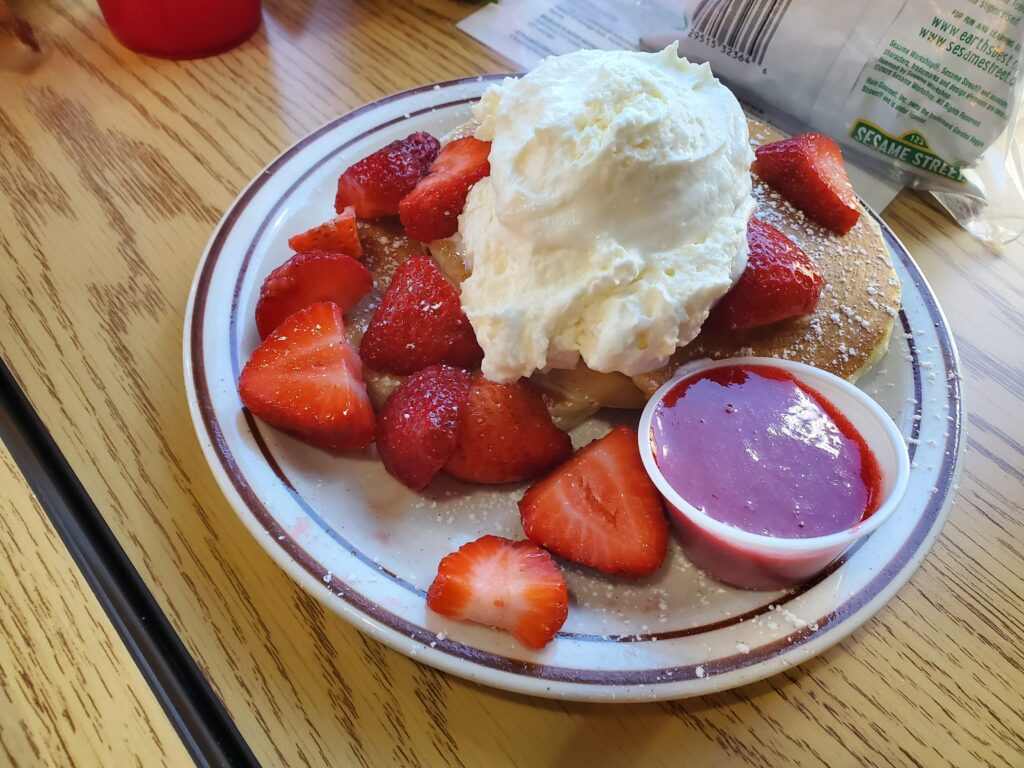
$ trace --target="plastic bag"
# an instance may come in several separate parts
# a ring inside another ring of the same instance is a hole
[[[1024,0],[870,0],[864,3],[845,3],[832,0],[682,0],[688,31],[645,34],[644,45],[655,50],[679,38],[681,56],[710,63],[715,71],[742,98],[770,112],[777,109],[834,138],[856,152],[858,160],[903,183],[929,191],[971,233],[991,243],[1008,242],[1024,232],[1024,166],[1015,128],[1020,106],[1024,33]]]

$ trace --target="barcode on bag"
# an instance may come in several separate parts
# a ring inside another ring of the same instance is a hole
[[[744,62],[762,65],[765,55],[791,0],[702,0],[694,12],[691,26],[687,33],[691,38],[720,50],[727,55]]]

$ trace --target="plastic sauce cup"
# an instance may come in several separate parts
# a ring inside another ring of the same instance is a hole
[[[772,358],[739,357],[720,360],[698,360],[685,365],[652,396],[642,413],[638,430],[640,453],[646,469],[664,499],[685,553],[692,563],[716,580],[745,589],[772,590],[798,585],[821,571],[852,545],[878,529],[893,513],[904,496],[909,478],[909,458],[903,436],[891,419],[875,401],[851,383],[826,371],[804,364]],[[784,538],[753,533],[717,520],[689,503],[671,486],[657,465],[651,425],[654,414],[665,395],[679,382],[701,371],[732,365],[771,367],[785,371],[818,392],[846,416],[874,454],[881,472],[880,504],[874,513],[845,530],[823,536],[803,538]]]

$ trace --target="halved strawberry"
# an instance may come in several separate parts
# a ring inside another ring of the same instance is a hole
[[[743,330],[771,324],[794,317],[811,313],[816,310],[824,282],[823,277],[803,251],[780,231],[755,217],[748,222],[748,263],[738,282],[714,307],[709,317],[709,324],[733,330]]]
[[[244,367],[238,382],[239,393],[243,403],[255,416],[312,444],[332,451],[365,448],[374,438],[374,416],[361,376],[361,364],[357,354],[347,341],[340,306],[330,302],[320,302],[294,313],[261,343]]]
[[[645,470],[639,452],[637,432],[621,425],[601,439],[588,444],[567,462],[528,490],[519,504],[523,527],[528,538],[565,559],[612,574],[637,578],[653,574],[664,560],[667,551],[668,527],[660,495]]]
[[[438,154],[440,147],[438,140],[426,132],[417,132],[401,140],[396,140],[348,168],[339,178],[335,203],[336,212],[341,213],[347,206],[352,206],[359,219],[371,219],[398,213],[400,201],[412,191],[418,181],[425,175]]]
[[[362,251],[357,228],[355,209],[349,205],[337,216],[329,221],[289,238],[288,245],[296,252],[319,251],[344,254],[357,259],[361,257]]]
[[[452,618],[467,620],[508,631],[522,644],[531,648],[541,648],[549,642],[563,625],[568,615],[568,590],[563,576],[550,555],[529,541],[515,541],[491,535],[485,535],[443,558],[439,564],[437,575],[428,591],[427,604],[435,612]]]
[[[360,343],[360,352],[365,363],[374,369],[395,374],[408,374],[434,364],[444,363],[470,369],[479,366],[483,356],[470,323],[463,312],[457,291],[442,275],[434,262],[426,255],[415,255],[399,265],[373,316],[370,324]]]
[[[841,234],[847,233],[857,222],[860,216],[855,194],[848,180],[840,149],[834,140],[819,133],[812,132],[760,146],[755,151],[756,158],[754,169],[757,175],[795,207],[804,212],[810,219]]]
[[[490,174],[489,160],[490,143],[471,137],[464,137],[446,145],[431,165],[430,171],[400,203],[399,210],[401,221],[409,237],[425,242],[449,237],[457,233],[458,217],[462,212],[470,188],[478,181]]]
[[[380,459],[389,473],[414,490],[423,490],[455,451],[458,415],[468,398],[471,376],[465,370],[443,365],[424,369],[407,378],[387,399],[377,418],[376,443]]]
[[[261,339],[265,338],[286,319],[297,311],[317,302],[330,301],[338,305],[344,313],[356,305],[372,286],[372,276],[365,266],[345,254],[311,251],[295,255],[271,273],[263,283],[255,312],[256,325]]]
[[[465,481],[492,484],[515,482],[531,478],[549,470],[570,456],[573,449],[568,434],[554,426],[540,392],[524,379],[507,385],[495,383],[478,374],[471,385],[467,402],[460,411],[455,450],[443,468],[445,473]]]

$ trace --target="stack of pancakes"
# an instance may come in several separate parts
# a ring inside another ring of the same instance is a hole
[[[706,328],[690,344],[680,347],[664,367],[631,378],[619,373],[595,373],[581,364],[577,369],[534,374],[533,381],[544,390],[553,417],[561,428],[570,428],[600,408],[642,408],[648,398],[685,362],[701,357],[720,358],[752,355],[783,358],[813,365],[853,381],[884,357],[900,302],[900,284],[881,233],[873,218],[863,210],[859,222],[844,236],[813,223],[754,176],[754,194],[758,204],[754,215],[783,232],[807,254],[824,277],[825,284],[817,310],[813,314],[744,332]],[[359,223],[365,264],[374,276],[374,290],[350,316],[349,335],[356,344],[399,263],[425,248],[405,236],[397,222],[381,221]],[[427,249],[449,280],[457,285],[469,274],[453,240],[430,243]],[[372,402],[377,409],[401,379],[367,369],[364,374]],[[783,139],[783,135],[764,123],[747,118],[753,147]],[[464,125],[454,135],[463,135],[469,131]]]

